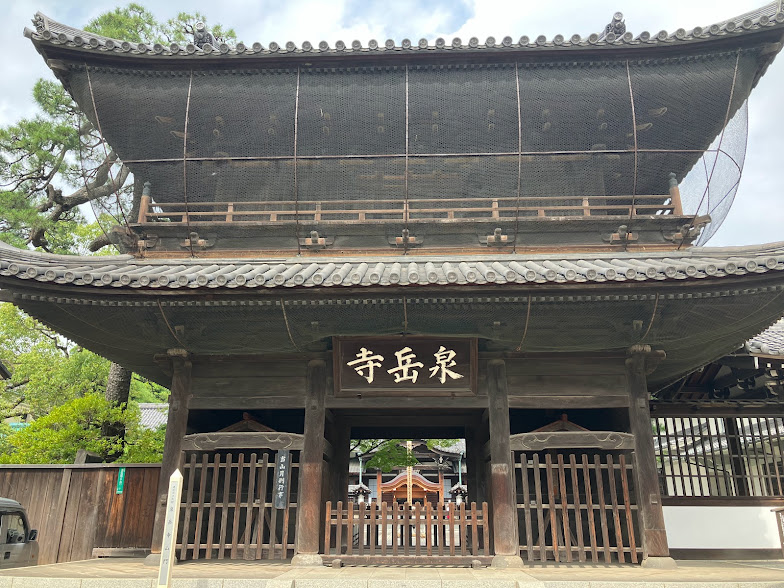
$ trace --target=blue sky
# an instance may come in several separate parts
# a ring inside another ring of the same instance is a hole
[[[567,37],[577,32],[584,36],[601,30],[617,10],[624,13],[628,30],[634,33],[704,26],[733,17],[760,6],[764,0],[662,0],[655,2],[636,0],[560,0],[556,2],[517,0],[329,0],[234,0],[158,1],[147,6],[162,21],[180,12],[198,10],[206,14],[209,21],[233,27],[245,44],[294,41],[298,46],[306,39],[315,44],[324,39],[333,45],[339,38],[348,44],[357,38],[365,46],[370,39],[393,40],[445,37],[478,38],[528,35],[531,39],[541,34],[550,38],[559,33]],[[784,241],[784,215],[781,154],[784,147],[784,121],[781,117],[781,97],[784,92],[784,56],[780,56],[753,92],[749,110],[749,143],[743,180],[729,216],[709,245],[719,246]],[[38,9],[54,19],[76,27],[83,27],[90,19],[119,5],[109,0],[40,0],[34,1],[4,0],[0,6],[0,30],[5,46],[2,67],[4,90],[0,95],[0,124],[9,124],[23,116],[32,116],[31,87],[37,78],[52,76],[22,31]]]

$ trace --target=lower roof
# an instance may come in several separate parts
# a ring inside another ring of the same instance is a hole
[[[648,379],[657,388],[738,348],[784,315],[784,242],[755,247],[694,248],[666,253],[610,253],[590,256],[501,254],[460,258],[409,256],[361,258],[314,257],[272,260],[144,260],[126,256],[71,257],[24,251],[0,244],[0,284],[5,298],[81,345],[167,386],[170,380],[153,359],[171,348],[183,348],[197,357],[215,355],[236,357],[329,351],[333,336],[421,335],[478,338],[480,351],[512,353],[618,353],[639,342],[665,351],[668,357]]]

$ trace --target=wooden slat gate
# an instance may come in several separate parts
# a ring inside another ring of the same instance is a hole
[[[549,433],[545,435],[524,434],[511,436],[514,455],[518,524],[522,558],[529,562],[568,562],[639,563],[642,557],[635,484],[634,485],[633,439],[629,434],[610,432],[588,432],[584,433]]]
[[[180,561],[191,559],[242,559],[249,560],[270,559],[288,559],[294,555],[301,440],[296,439],[285,448],[278,443],[267,443],[278,447],[260,447],[256,449],[214,449],[215,445],[230,445],[231,443],[196,443],[186,437],[183,470],[183,490],[177,546]],[[276,480],[276,456],[279,450],[292,446],[283,509],[274,508],[274,492]]]
[[[450,564],[467,563],[475,559],[488,563],[490,559],[487,502],[478,507],[476,503],[455,505],[455,503],[421,504],[354,503],[328,502],[325,510],[324,559],[340,559],[345,563],[387,564],[444,563],[448,559]]]

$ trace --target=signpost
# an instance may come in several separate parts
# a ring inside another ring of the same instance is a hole
[[[118,470],[118,475],[116,489],[116,494],[119,495],[123,493],[125,483],[126,469],[125,467],[120,467]]]
[[[288,499],[288,487],[290,464],[291,458],[289,449],[282,449],[277,452],[276,461],[273,504],[275,509],[282,510],[286,510]]]
[[[171,476],[168,490],[163,542],[162,546],[157,587],[166,588],[170,587],[173,566],[175,562],[175,555],[176,541],[179,518],[183,477],[178,468]]]

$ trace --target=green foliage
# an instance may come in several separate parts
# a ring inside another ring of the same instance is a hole
[[[365,439],[352,441],[351,451],[364,460],[363,469],[376,469],[385,472],[389,472],[398,467],[414,466],[419,463],[415,456],[406,450],[406,440],[396,439]],[[453,439],[426,439],[427,448],[431,449],[435,446],[449,447],[457,441]]]
[[[162,456],[163,440],[163,431],[144,431],[139,424],[139,412],[135,407],[113,406],[100,394],[92,393],[57,406],[49,414],[34,421],[27,427],[5,437],[2,444],[3,452],[0,456],[0,463],[73,463],[79,448],[99,454],[104,458],[120,453],[123,461],[144,462],[159,462]],[[117,436],[102,436],[102,428],[106,423],[119,423],[125,424],[127,433],[124,439]]]
[[[207,24],[207,18],[199,11],[192,13],[180,12],[177,16],[164,22],[158,22],[152,13],[140,4],[131,3],[124,7],[120,7],[96,17],[84,29],[88,31],[111,38],[133,42],[156,43],[168,44],[174,42],[184,42],[192,39],[186,30],[198,21]],[[219,24],[207,26],[213,36],[228,43],[236,43],[236,32],[232,28],[225,29]]]
[[[92,393],[104,394],[110,364],[108,360],[76,345],[25,314],[9,303],[0,303],[0,359],[11,371],[12,379],[0,382],[0,419],[30,415],[34,418],[42,417],[58,405]],[[164,402],[168,396],[168,390],[137,375],[131,383],[130,400],[138,402]]]

